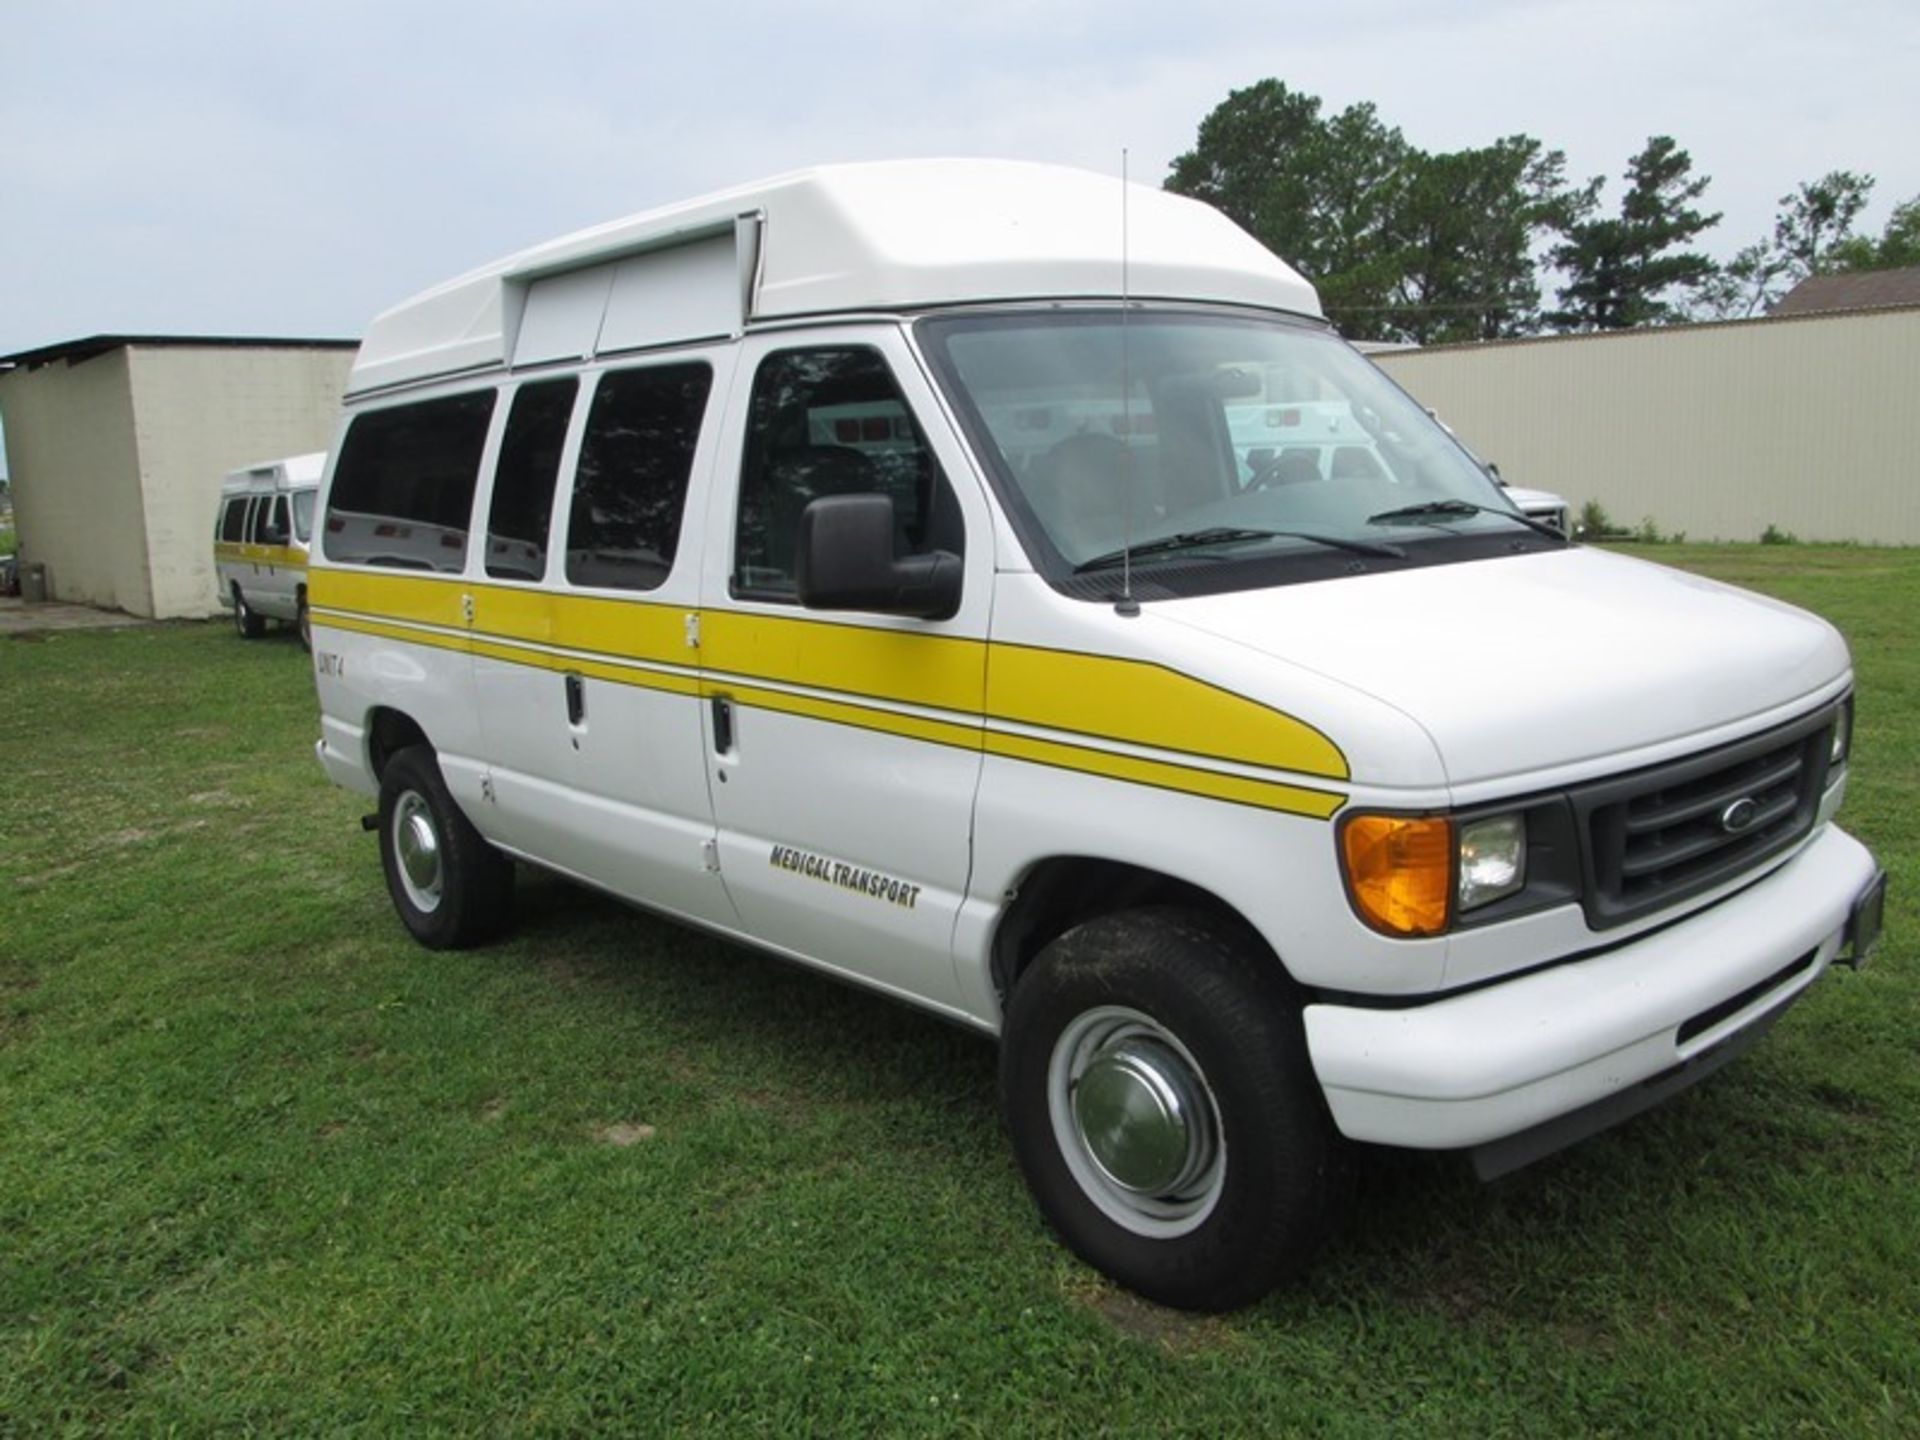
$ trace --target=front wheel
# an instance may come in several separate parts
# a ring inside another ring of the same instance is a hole
[[[1084,922],[1049,945],[1017,983],[1008,1007],[1001,1059],[1002,1099],[1016,1155],[1043,1213],[1071,1248],[1106,1274],[1150,1299],[1188,1309],[1218,1311],[1249,1303],[1304,1267],[1321,1244],[1346,1189],[1347,1160],[1308,1063],[1297,999],[1277,964],[1229,926],[1201,912],[1148,908]]]
[[[415,940],[431,949],[458,949],[478,944],[503,932],[510,918],[514,875],[512,862],[484,840],[451,797],[430,747],[413,745],[393,755],[382,774],[378,817],[382,865],[396,911]]]

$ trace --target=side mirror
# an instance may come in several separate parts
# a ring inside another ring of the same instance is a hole
[[[1501,474],[1498,464],[1490,461],[1485,463],[1485,468],[1494,481],[1504,488],[1508,483]]]
[[[895,508],[891,497],[877,492],[824,497],[810,502],[801,516],[796,571],[798,598],[811,609],[872,611],[928,619],[948,619],[959,610],[962,587],[962,562],[958,556],[944,551],[905,557],[897,556]]]

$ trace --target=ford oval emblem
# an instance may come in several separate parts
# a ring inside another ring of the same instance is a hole
[[[1758,802],[1750,797],[1742,797],[1730,803],[1719,813],[1719,824],[1724,832],[1731,835],[1738,835],[1749,829],[1756,821],[1759,811]]]

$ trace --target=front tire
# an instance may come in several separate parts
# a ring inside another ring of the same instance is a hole
[[[449,793],[430,747],[411,746],[392,756],[382,774],[378,816],[382,864],[391,897],[402,922],[417,941],[430,949],[459,949],[479,944],[502,933],[510,920],[514,872],[513,863],[483,839]]]
[[[265,619],[252,610],[247,604],[240,586],[236,583],[232,588],[233,607],[236,632],[243,639],[258,639],[264,635],[266,627]]]
[[[1200,912],[1150,908],[1098,917],[1071,930],[1044,949],[1016,985],[1008,1007],[1001,1056],[1002,1099],[1017,1158],[1044,1215],[1074,1252],[1120,1283],[1155,1301],[1192,1310],[1219,1311],[1250,1303],[1305,1267],[1323,1242],[1347,1186],[1348,1161],[1310,1069],[1296,995],[1278,964],[1232,927]]]

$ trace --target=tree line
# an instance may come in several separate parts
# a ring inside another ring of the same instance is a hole
[[[1853,229],[1875,183],[1872,176],[1836,170],[1782,196],[1773,229],[1722,264],[1693,246],[1723,218],[1699,208],[1710,182],[1671,136],[1653,136],[1627,164],[1617,203],[1607,203],[1605,176],[1570,181],[1564,154],[1527,135],[1507,136],[1480,147],[1433,153],[1416,147],[1366,103],[1325,115],[1320,99],[1268,78],[1231,94],[1202,121],[1194,147],[1174,160],[1165,188],[1215,205],[1315,281],[1328,315],[1349,338],[1439,343],[1753,316],[1765,312],[1792,285],[1812,274],[1920,264],[1920,195],[1900,205],[1877,240]],[[1543,277],[1557,281],[1550,301],[1543,291]]]

